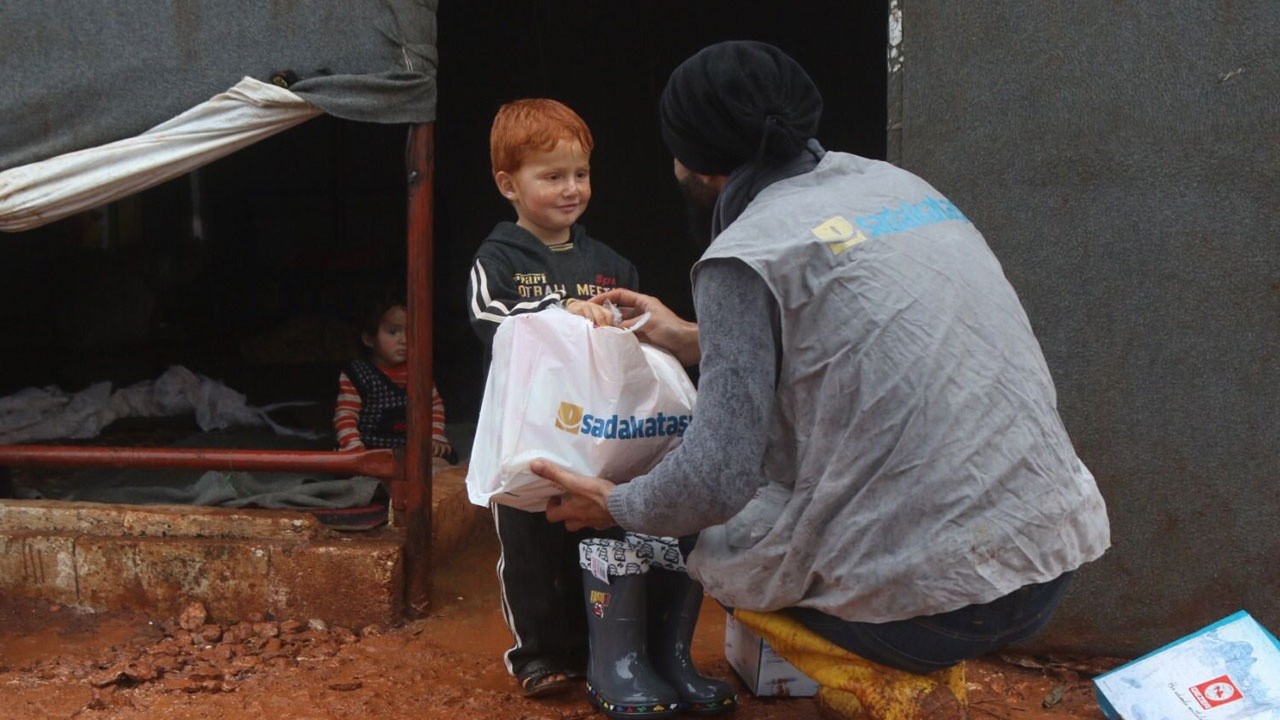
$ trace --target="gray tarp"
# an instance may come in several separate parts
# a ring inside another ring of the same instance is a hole
[[[430,122],[436,119],[436,0],[228,0],[214,4],[183,0],[138,0],[125,3],[64,0],[0,0],[0,171],[140,134],[229,88],[247,76],[268,82],[276,71],[291,70],[299,79],[289,89],[330,114],[349,120],[388,123]]]

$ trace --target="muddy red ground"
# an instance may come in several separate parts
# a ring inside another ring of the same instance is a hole
[[[500,615],[494,573],[496,546],[490,527],[482,523],[471,543],[448,564],[438,567],[434,585],[435,608],[428,618],[393,627],[343,628],[307,622],[307,618],[264,618],[259,622],[228,623],[217,618],[152,618],[106,613],[91,615],[42,603],[0,602],[0,718],[150,719],[291,720],[358,718],[445,720],[494,718],[566,720],[599,718],[580,693],[546,702],[522,699],[502,667],[500,655],[510,641]],[[1087,677],[1116,661],[1050,662],[1028,658],[992,658],[970,662],[968,676],[973,719],[1035,720],[1101,717]],[[755,700],[742,687],[723,657],[724,612],[711,601],[705,604],[695,640],[694,657],[705,672],[738,682],[742,703],[736,717],[745,720],[797,720],[820,716],[812,699]]]

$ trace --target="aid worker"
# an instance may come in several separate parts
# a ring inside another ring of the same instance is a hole
[[[533,469],[568,491],[548,505],[547,518],[573,527],[619,525],[629,531],[679,537],[699,533],[688,570],[710,593],[820,684],[819,701],[847,717],[964,717],[965,697],[960,662],[1028,637],[1046,625],[1076,568],[1101,556],[1111,543],[1105,506],[1092,475],[1078,458],[1057,411],[1055,387],[1025,312],[982,235],[954,204],[923,180],[888,163],[823,149],[815,140],[823,99],[803,68],[777,48],[757,42],[725,42],[703,49],[674,70],[660,100],[661,127],[680,187],[707,221],[709,246],[691,271],[698,325],[680,319],[653,297],[621,290],[596,298],[652,315],[640,334],[700,370],[698,408],[681,445],[650,472],[623,484],[574,474],[539,460]]]

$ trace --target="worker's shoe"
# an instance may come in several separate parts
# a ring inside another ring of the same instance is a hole
[[[737,698],[733,687],[725,682],[705,677],[699,673],[691,658],[691,644],[703,599],[703,587],[688,576],[683,556],[675,539],[627,533],[626,539],[650,564],[650,570],[646,576],[648,601],[648,645],[650,662],[662,678],[678,692],[681,712],[697,715],[710,715],[731,712],[737,708]]]
[[[819,684],[817,703],[827,717],[863,720],[968,720],[968,706],[963,663],[929,675],[919,675],[878,664],[844,650],[814,633],[797,620],[781,613],[760,613],[736,609],[733,616],[766,640],[777,653]]]
[[[584,572],[583,582],[587,611],[589,650],[587,685],[590,702],[609,718],[665,718],[675,713],[679,706],[677,692],[660,677],[650,663],[647,650],[646,576],[650,564],[624,541],[599,538],[580,542],[580,565]]]

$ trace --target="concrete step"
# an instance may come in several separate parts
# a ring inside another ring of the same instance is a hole
[[[0,593],[8,597],[41,600],[89,611],[131,610],[158,619],[176,616],[189,602],[202,601],[216,622],[236,622],[256,612],[282,618],[318,619],[350,627],[401,620],[404,606],[404,529],[387,527],[365,532],[335,532],[305,512],[182,506],[142,506],[76,502],[5,500],[0,501]],[[440,471],[432,480],[432,559],[447,557],[470,533],[483,510],[467,502],[464,466]]]

